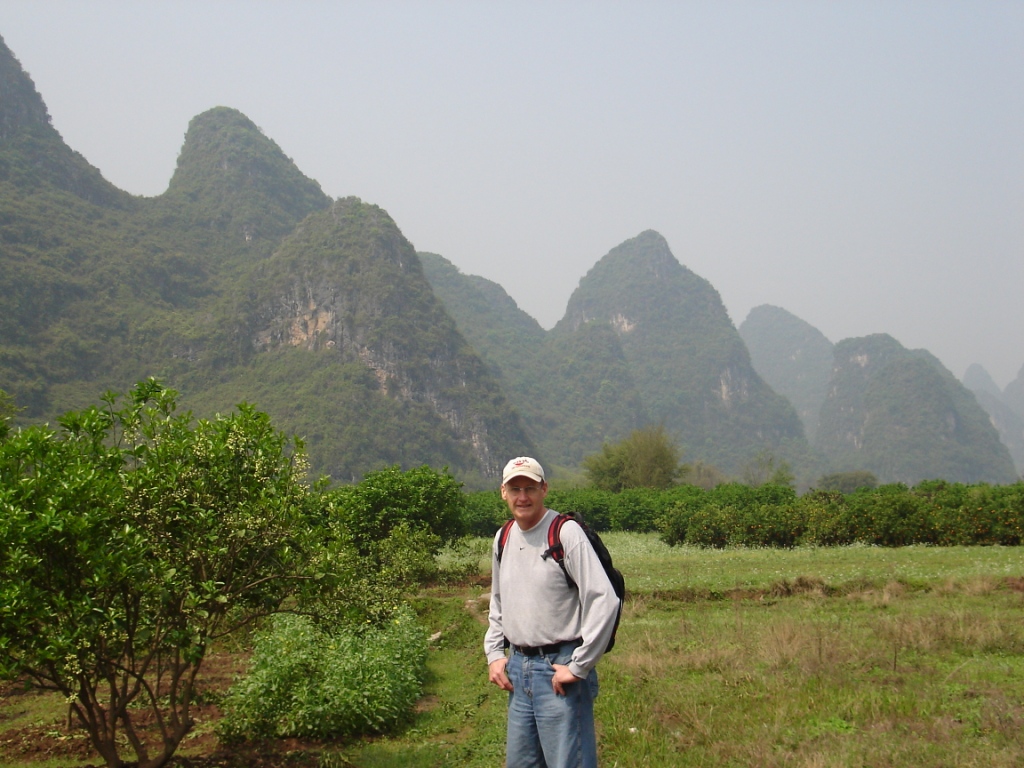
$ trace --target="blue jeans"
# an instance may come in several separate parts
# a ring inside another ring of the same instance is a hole
[[[557,695],[552,688],[553,664],[567,665],[577,643],[566,643],[556,653],[528,657],[514,652],[509,659],[506,672],[514,689],[509,695],[506,755],[506,768],[596,768],[597,760],[593,708],[593,702],[598,693],[597,671],[593,669],[586,679],[565,686],[566,696]]]

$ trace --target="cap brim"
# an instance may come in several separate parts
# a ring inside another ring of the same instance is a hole
[[[544,482],[544,478],[537,475],[537,474],[526,471],[516,471],[503,479],[503,484],[507,484],[511,480],[517,477],[526,477],[538,482]]]

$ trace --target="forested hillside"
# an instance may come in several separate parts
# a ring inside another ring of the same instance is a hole
[[[753,367],[775,391],[788,398],[795,407],[804,425],[808,439],[813,443],[817,433],[820,410],[826,395],[832,371],[833,355],[833,344],[817,329],[783,309],[766,304],[752,309],[738,329],[750,353]]]
[[[605,323],[615,331],[641,395],[648,417],[677,436],[689,458],[706,460],[735,473],[766,448],[798,465],[806,464],[808,457],[803,428],[791,403],[773,391],[753,369],[746,347],[729,318],[717,291],[706,281],[679,263],[660,234],[649,230],[609,251],[584,277],[570,299],[565,315],[552,332],[556,336],[572,333],[593,322]]]
[[[1008,450],[999,440],[998,434],[974,396],[929,353],[923,350],[909,351],[888,335],[880,334],[838,342],[835,348],[835,366],[832,381],[821,414],[817,446],[838,470],[871,470],[881,481],[913,484],[925,479],[942,478],[964,482],[1012,483],[1017,476]]]
[[[615,333],[604,323],[589,324],[572,333],[557,335],[548,333],[518,307],[501,286],[483,278],[463,274],[447,260],[435,254],[420,254],[427,277],[465,336],[478,351],[501,382],[502,387],[523,418],[523,427],[538,448],[540,458],[553,467],[576,467],[584,456],[600,449],[603,442],[617,440],[648,421],[636,383]]]
[[[571,297],[564,318],[546,335],[539,327],[526,325],[521,312],[498,286],[462,274],[440,257],[425,258],[428,276],[468,339],[500,375],[504,387],[526,416],[524,423],[539,446],[571,463],[600,449],[602,442],[620,439],[640,425],[662,423],[683,449],[686,460],[703,460],[737,473],[758,454],[769,450],[805,471],[812,465],[801,425],[790,403],[771,390],[751,367],[748,354],[713,286],[678,263],[662,236],[649,230],[617,247],[598,261]]]
[[[962,383],[973,392],[980,405],[988,414],[991,422],[998,432],[1001,441],[1009,450],[1018,472],[1024,476],[1024,416],[1015,411],[1007,398],[985,369],[977,363],[967,368]]]

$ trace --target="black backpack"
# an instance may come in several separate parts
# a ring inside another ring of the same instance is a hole
[[[576,588],[576,584],[568,573],[564,561],[564,550],[560,538],[561,528],[567,520],[574,520],[582,529],[595,552],[611,583],[614,591],[619,600],[619,606],[611,636],[604,652],[612,651],[615,641],[625,596],[625,584],[623,574],[613,565],[611,556],[600,537],[577,514],[571,513],[560,513],[551,521],[548,531],[548,548],[542,556],[546,559],[549,557],[555,560],[561,568],[568,584],[572,588]],[[514,520],[509,520],[502,527],[498,541],[497,560],[501,561],[503,551],[512,527]]]

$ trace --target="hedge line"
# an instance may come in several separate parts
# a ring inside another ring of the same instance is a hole
[[[767,485],[755,488],[735,483],[721,485],[708,492],[693,486],[677,486],[668,490],[638,489],[616,493],[587,489],[549,492],[546,505],[559,511],[580,513],[595,530],[658,531],[669,545],[776,547],[791,547],[803,544],[829,546],[861,543],[881,546],[930,545],[1020,545],[1024,539],[1024,481],[1005,486],[971,485],[935,480],[909,487],[898,483],[844,494],[834,491],[811,491],[799,497],[790,487]],[[492,535],[508,514],[497,492],[469,494],[467,525],[477,535]]]

